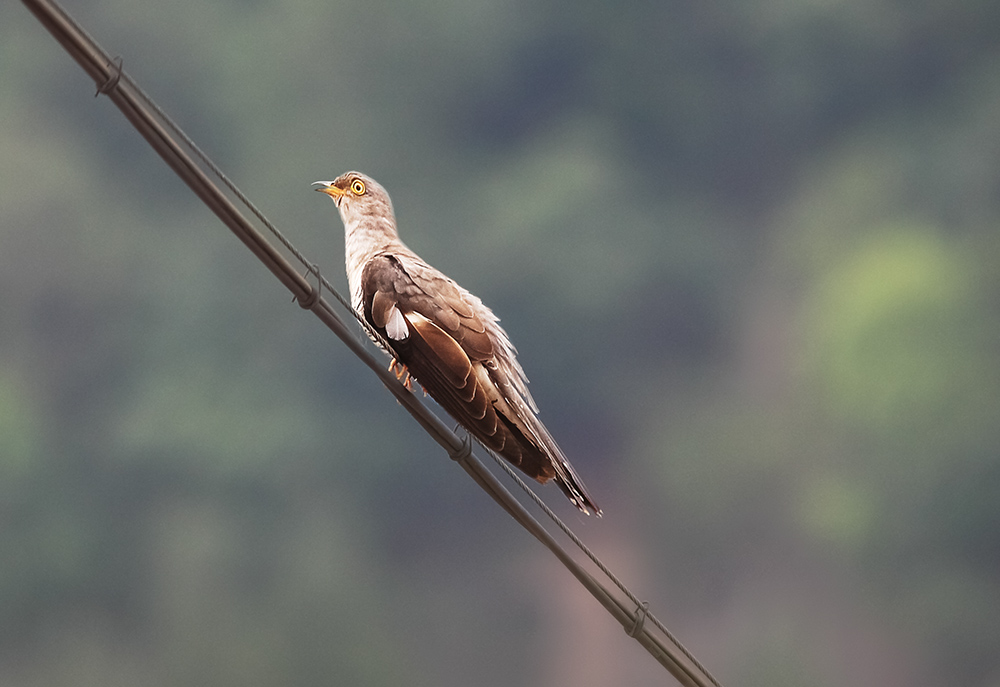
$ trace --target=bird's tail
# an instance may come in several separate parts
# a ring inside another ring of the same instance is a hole
[[[603,514],[600,507],[596,504],[576,472],[560,452],[554,461],[557,474],[555,480],[558,486],[572,503],[583,512],[587,514],[591,512],[599,517]]]

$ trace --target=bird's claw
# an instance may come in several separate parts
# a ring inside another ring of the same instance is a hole
[[[393,358],[390,363],[388,369],[389,371],[394,373],[396,377],[408,391],[412,392],[412,378],[406,366],[398,361],[397,359]]]

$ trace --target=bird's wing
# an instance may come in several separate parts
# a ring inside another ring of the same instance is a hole
[[[486,366],[492,365],[496,355],[496,349],[483,319],[455,283],[418,259],[398,254],[381,254],[369,261],[363,269],[361,283],[365,318],[386,338],[397,358],[441,405],[491,447],[500,452],[510,448],[509,433],[496,413],[497,405],[506,406],[497,386],[489,378]]]
[[[375,256],[364,266],[361,283],[365,319],[387,338],[395,356],[438,403],[486,445],[542,483],[555,477],[563,490],[581,509],[591,508],[599,512],[564,455],[535,415],[536,409],[527,390],[523,372],[514,355],[514,349],[492,313],[480,300],[413,254],[403,251]]]

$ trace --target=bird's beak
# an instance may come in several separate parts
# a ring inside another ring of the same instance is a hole
[[[322,192],[330,196],[335,200],[337,200],[345,194],[345,191],[333,185],[333,181],[317,181],[312,183],[321,187],[314,189],[317,191]]]

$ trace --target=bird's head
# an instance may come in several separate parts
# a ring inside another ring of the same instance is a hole
[[[336,205],[345,224],[349,226],[368,217],[395,219],[392,204],[387,191],[375,180],[359,172],[351,171],[343,174],[332,181],[318,181],[313,183],[319,187],[314,190],[330,195]]]

